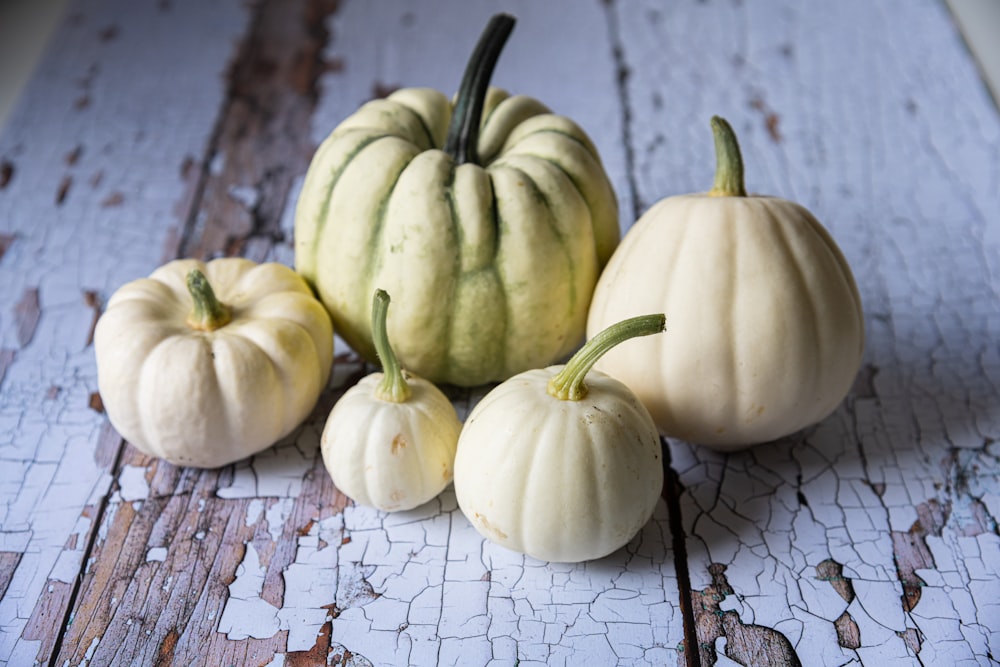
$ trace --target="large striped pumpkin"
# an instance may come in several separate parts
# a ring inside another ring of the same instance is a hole
[[[536,100],[487,87],[491,72],[514,19],[501,15],[491,22],[473,55],[454,105],[439,91],[421,88],[401,89],[385,99],[370,101],[341,123],[318,148],[305,179],[295,214],[295,267],[313,286],[333,317],[337,332],[361,355],[374,359],[369,305],[375,288],[391,292],[395,305],[387,326],[403,367],[432,381],[467,386],[501,380],[521,371],[550,364],[571,352],[582,340],[591,296],[600,271],[620,239],[616,199],[595,147],[577,123],[554,114]]]

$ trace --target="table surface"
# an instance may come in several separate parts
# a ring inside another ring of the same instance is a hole
[[[455,90],[466,56],[498,2],[353,0],[73,0],[0,139],[0,665],[303,665],[316,664],[991,665],[1000,657],[1000,186],[1000,115],[945,6],[936,0],[849,0],[834,3],[760,2],[504,2],[519,21],[494,76],[496,85],[533,96],[578,121],[594,140],[617,191],[623,230],[660,197],[708,189],[714,162],[707,119],[726,115],[742,138],[749,189],[792,199],[810,208],[834,235],[853,267],[864,304],[867,343],[862,370],[844,404],[821,424],[779,441],[727,455],[670,440],[667,485],[652,520],[629,546],[602,560],[572,566],[543,563],[483,542],[462,514],[451,490],[418,510],[390,515],[353,505],[335,490],[318,455],[319,432],[336,397],[366,369],[342,346],[333,380],[308,421],[274,448],[224,469],[182,469],[144,456],[119,438],[101,409],[91,334],[104,302],[123,284],[176,257],[243,256],[292,264],[292,212],[305,169],[318,142],[360,103],[403,85]],[[483,392],[452,392],[463,416]]]

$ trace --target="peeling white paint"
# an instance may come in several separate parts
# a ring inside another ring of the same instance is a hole
[[[237,464],[235,470],[232,485],[217,490],[217,496],[221,498],[296,498],[300,493],[304,476],[312,467],[318,441],[311,429],[302,429],[287,438],[285,442],[281,443]],[[306,456],[303,452],[310,452]]]
[[[118,494],[120,500],[125,502],[138,501],[148,498],[150,490],[149,484],[146,478],[147,469],[143,467],[127,465],[122,468],[118,480],[120,488]]]
[[[262,518],[265,508],[265,501],[259,498],[253,498],[247,505],[245,524],[248,527],[256,525],[258,521]]]
[[[95,654],[100,642],[100,637],[94,637],[91,641],[85,653],[85,658],[80,662],[80,667],[87,667]]]
[[[161,562],[165,561],[169,550],[165,547],[159,546],[161,547],[152,547],[147,550],[146,559],[147,562]]]
[[[235,580],[229,586],[230,597],[226,602],[219,623],[218,631],[225,634],[232,640],[238,640],[250,638],[265,639],[272,637],[279,629],[278,609],[261,598],[266,572],[260,564],[257,552],[252,543],[247,543],[244,559],[237,568]]]
[[[288,651],[307,651],[313,647],[322,628],[329,618],[328,606],[338,590],[338,547],[342,537],[343,517],[338,515],[313,524],[307,534],[298,537],[295,559],[283,572],[285,587],[284,605],[278,612],[280,627],[288,631]]]
[[[353,505],[344,510],[344,535],[351,540],[341,547],[337,596],[338,617],[332,622],[332,639],[376,664],[485,664],[492,659],[553,664],[613,664],[619,660],[634,664],[668,664],[676,662],[680,616],[675,604],[677,595],[671,559],[665,547],[667,516],[661,503],[652,521],[629,547],[599,561],[576,565],[543,563],[485,542],[457,509],[452,488],[447,490],[437,500],[411,512],[388,514]],[[655,645],[663,649],[652,652],[645,650]]]
[[[276,653],[270,662],[263,666],[266,667],[283,667],[285,664],[285,653]]]
[[[268,531],[273,541],[277,542],[281,539],[287,518],[291,515],[294,507],[294,500],[291,498],[279,498],[270,504],[266,512],[266,519],[268,526]]]

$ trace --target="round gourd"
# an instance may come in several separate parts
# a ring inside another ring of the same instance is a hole
[[[330,319],[303,279],[286,266],[274,263],[260,264],[241,258],[222,258],[206,263],[195,260],[177,260],[162,266],[149,276],[126,284],[115,292],[98,322],[94,337],[99,389],[109,419],[120,435],[141,451],[179,465],[206,468],[222,466],[261,451],[289,433],[309,415],[329,377],[332,368],[333,334]]]
[[[455,464],[455,491],[460,508],[482,536],[502,546],[550,562],[577,562],[604,557],[628,543],[648,521],[661,494],[664,477],[661,446],[657,429],[645,407],[623,383],[598,371],[589,372],[596,358],[625,338],[663,331],[663,315],[637,317],[618,324],[586,343],[565,366],[531,370],[518,374],[492,390],[472,410],[460,434]]]
[[[707,193],[669,197],[652,206],[627,233],[599,281],[590,310],[588,333],[634,313],[663,310],[672,322],[670,334],[610,351],[596,366],[626,383],[645,402],[663,434],[724,450],[735,449],[785,436],[823,419],[839,405],[850,388],[863,356],[864,332],[861,300],[850,268],[834,240],[810,212],[798,204],[775,197],[746,195],[743,184],[743,166],[735,136],[725,120],[712,118],[718,159],[715,186]]]
[[[503,379],[522,370],[546,365],[569,354],[583,338],[589,301],[599,273],[618,241],[619,230],[616,198],[592,141],[572,120],[553,114],[535,99],[487,88],[491,71],[514,21],[509,16],[494,17],[472,57],[454,106],[440,91],[409,87],[368,103],[341,123],[319,147],[305,177],[295,214],[295,266],[314,285],[343,339],[369,360],[375,360],[368,300],[376,287],[387,290],[397,302],[388,332],[403,366],[432,382],[472,386]]]
[[[326,468],[338,489],[356,502],[385,511],[408,510],[423,504],[437,496],[452,480],[454,459],[461,423],[451,402],[436,386],[424,379],[403,372],[386,336],[386,317],[390,298],[386,292],[377,289],[374,299],[372,317],[375,344],[384,372],[370,374],[349,389],[335,404],[328,418],[321,439],[321,451]]]

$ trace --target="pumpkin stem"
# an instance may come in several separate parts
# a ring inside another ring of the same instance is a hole
[[[588,341],[580,348],[560,371],[549,380],[547,390],[550,395],[561,400],[582,400],[587,394],[588,389],[585,383],[585,377],[599,358],[612,348],[630,338],[655,334],[665,330],[665,314],[653,314],[630,318],[609,326]]]
[[[735,134],[729,123],[725,119],[714,115],[711,119],[711,126],[714,138],[717,163],[714,184],[708,195],[713,196],[732,196],[743,197],[747,196],[744,184],[744,168],[740,148]]]
[[[212,331],[228,324],[231,320],[231,311],[226,305],[219,301],[205,275],[199,269],[193,269],[186,275],[186,282],[188,290],[193,300],[193,308],[187,319],[188,325],[195,329],[203,331]]]
[[[390,300],[388,293],[381,289],[377,289],[374,295],[372,313],[372,323],[373,339],[377,354],[383,368],[383,377],[375,389],[375,394],[379,399],[390,402],[399,403],[405,402],[411,395],[412,391],[407,382],[399,362],[388,340],[386,321],[388,308]]]
[[[515,18],[506,14],[497,14],[492,17],[481,36],[468,62],[456,99],[449,127],[445,146],[443,150],[454,158],[456,164],[471,163],[478,164],[477,148],[483,107],[490,80],[501,51],[515,24]]]

